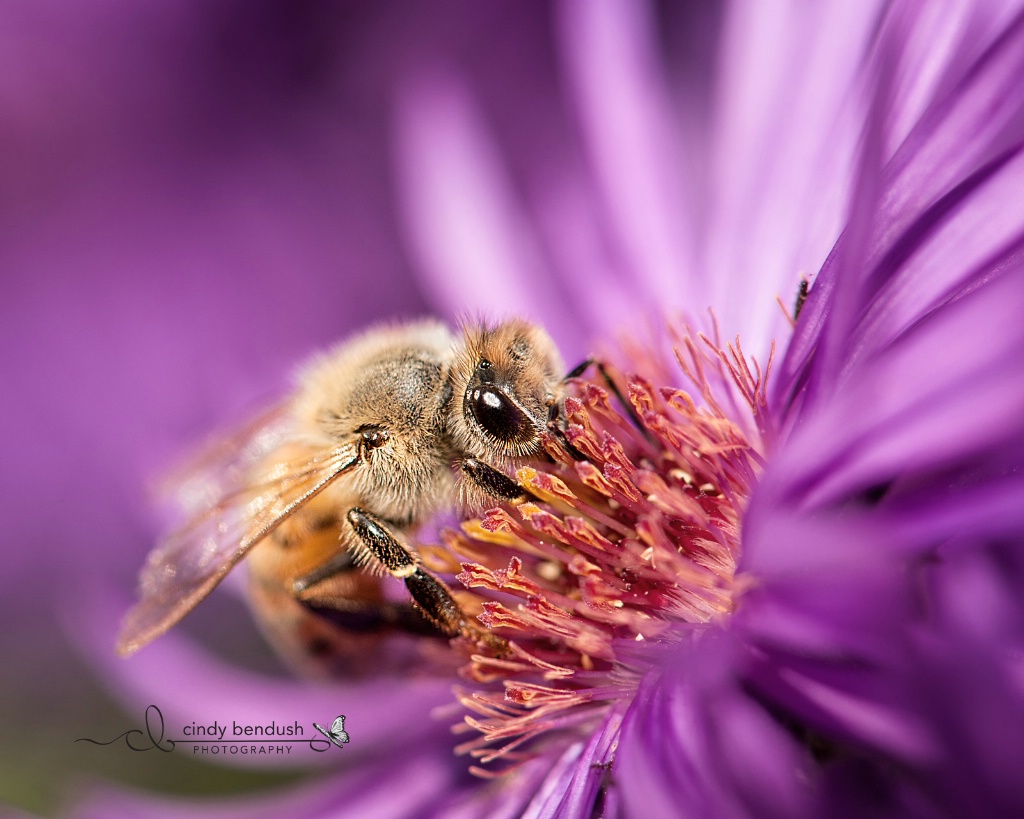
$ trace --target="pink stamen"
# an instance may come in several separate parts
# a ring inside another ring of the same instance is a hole
[[[460,675],[476,688],[457,692],[458,702],[469,711],[463,727],[479,734],[457,748],[480,762],[471,769],[480,776],[494,777],[495,769],[480,767],[499,761],[513,767],[530,758],[532,752],[592,730],[614,704],[631,696],[646,659],[656,662],[646,644],[688,638],[690,628],[730,613],[736,591],[733,576],[740,549],[740,527],[745,504],[763,465],[761,452],[775,433],[765,397],[772,358],[764,369],[746,358],[738,339],[723,348],[716,339],[686,329],[677,340],[676,360],[699,400],[678,387],[657,388],[641,375],[625,379],[611,367],[605,367],[623,390],[643,428],[598,380],[578,379],[562,405],[566,438],[587,460],[574,460],[551,435],[544,438],[551,462],[537,461],[521,468],[516,477],[537,499],[493,510],[444,535],[445,546],[463,560],[457,579],[478,600],[479,622],[510,642],[506,656],[471,655]]]

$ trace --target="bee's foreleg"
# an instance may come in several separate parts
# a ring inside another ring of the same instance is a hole
[[[573,460],[580,461],[587,460],[586,456],[576,447],[569,441],[559,421],[560,407],[560,402],[556,400],[549,405],[549,411],[547,423],[547,427],[549,431],[561,445],[564,450]]]
[[[547,422],[547,429],[561,445],[564,450],[573,460],[580,461],[587,460],[586,456],[570,442],[560,421],[562,398],[556,398],[550,401]],[[582,375],[588,369],[597,362],[595,358],[587,358],[569,371],[562,379],[561,384],[563,388],[567,382]]]
[[[354,508],[348,512],[347,519],[366,548],[390,574],[403,580],[412,597],[430,621],[446,635],[452,637],[460,635],[482,642],[499,652],[508,650],[505,641],[485,631],[480,627],[470,622],[451,593],[442,582],[417,564],[413,556],[392,534],[381,520],[359,508]]]
[[[335,556],[331,560],[305,575],[294,580],[292,584],[293,592],[298,595],[315,585],[336,575],[352,570],[355,565],[355,558],[350,550],[345,550]]]
[[[503,473],[485,463],[474,458],[467,458],[462,460],[461,465],[462,472],[476,486],[489,496],[502,501],[515,502],[532,499],[536,499],[534,495]]]

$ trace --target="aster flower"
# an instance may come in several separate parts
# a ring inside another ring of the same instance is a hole
[[[569,94],[582,127],[583,152],[539,157],[546,184],[522,210],[463,82],[446,70],[421,71],[400,97],[397,140],[405,219],[423,272],[455,307],[520,307],[547,323],[567,347],[657,304],[667,313],[666,333],[636,334],[609,355],[608,383],[595,373],[572,383],[564,403],[564,434],[547,440],[548,459],[525,465],[516,476],[533,497],[442,530],[440,549],[423,540],[423,562],[450,577],[467,609],[510,641],[507,655],[457,645],[463,674],[321,689],[258,679],[214,661],[173,633],[132,664],[104,668],[139,703],[150,697],[198,720],[231,706],[260,717],[324,716],[338,700],[367,719],[359,764],[315,787],[280,796],[265,812],[409,814],[518,815],[996,815],[1020,812],[1021,723],[1021,464],[1024,459],[1022,215],[1018,206],[1024,142],[1024,18],[1015,7],[920,9],[901,4],[782,12],[730,6],[721,20],[695,14],[684,22],[720,37],[720,87],[713,112],[698,105],[704,87],[678,66],[660,67],[654,21],[638,4],[564,3],[556,22]],[[533,299],[546,265],[569,268],[584,257],[590,281],[565,276],[561,301]],[[774,298],[796,293],[801,274],[811,277],[810,294],[792,325]],[[692,197],[664,169],[684,167],[685,148],[707,158],[707,172],[687,174]],[[138,799],[108,794],[83,807],[83,814],[144,809]],[[679,101],[693,103],[696,120],[679,129],[672,114]],[[168,668],[206,684],[200,700]],[[492,289],[477,271],[508,271]],[[674,101],[673,69],[685,77]]]

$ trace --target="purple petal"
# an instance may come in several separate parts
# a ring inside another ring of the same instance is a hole
[[[141,719],[148,705],[156,704],[164,714],[169,738],[178,739],[185,724],[237,723],[241,725],[292,725],[296,720],[304,729],[303,736],[314,736],[312,722],[328,723],[340,712],[347,715],[346,728],[355,739],[350,757],[379,753],[404,744],[437,745],[441,756],[448,756],[455,744],[450,735],[450,727],[459,720],[457,713],[430,716],[433,709],[451,705],[451,680],[447,676],[419,678],[405,676],[377,677],[364,681],[315,684],[286,677],[272,677],[225,663],[177,632],[169,633],[127,660],[114,655],[112,650],[114,629],[125,606],[111,603],[109,594],[92,604],[94,613],[91,623],[79,613],[77,622],[72,624],[85,658]],[[214,762],[259,766],[304,767],[336,763],[338,759],[299,745],[299,751],[284,758],[252,756],[210,757]]]
[[[464,773],[450,759],[440,755],[424,754],[412,743],[397,743],[391,748],[387,758],[346,771],[335,773],[329,780],[305,784],[268,795],[238,797],[221,800],[193,800],[136,793],[107,787],[97,788],[82,799],[71,814],[74,819],[88,819],[116,816],[132,816],[141,819],[161,819],[165,817],[213,817],[217,819],[254,818],[287,816],[299,819],[324,819],[341,815],[396,817],[440,815],[442,804],[456,792]],[[410,806],[419,806],[419,814],[410,813]]]
[[[660,56],[651,8],[646,3],[627,0],[597,3],[568,0],[558,5],[558,29],[568,81],[611,226],[626,258],[624,274],[636,283],[632,296],[637,305],[668,310],[693,304],[692,278],[685,273],[694,270],[693,231],[698,223],[683,192],[691,188],[684,159],[689,151],[675,123]]]
[[[841,503],[861,493],[916,473],[935,472],[939,480],[953,467],[979,469],[978,457],[1000,448],[999,458],[1024,458],[1024,364],[1019,351],[1024,348],[1024,325],[1020,322],[1019,305],[1024,302],[1024,262],[1023,258],[1002,268],[1001,277],[919,322],[901,340],[847,378],[844,388],[830,403],[805,418],[771,466],[760,488],[778,502],[806,509]]]
[[[713,305],[725,339],[740,333],[748,350],[763,358],[771,339],[787,336],[784,316],[774,303],[778,295],[787,305],[795,295],[800,276],[813,274],[838,235],[851,182],[850,165],[863,106],[858,96],[863,60],[879,16],[881,3],[807,5],[797,2],[781,4],[731,4],[722,45],[717,117],[714,131],[707,243],[697,275],[704,276],[705,305]]]
[[[746,695],[741,686],[742,655],[728,635],[709,632],[692,644],[681,646],[662,670],[646,676],[623,722],[622,735],[616,756],[615,779],[627,815],[665,817],[684,815],[788,817],[805,814],[811,794],[806,781],[810,761],[777,721]]]
[[[934,102],[888,163],[883,148],[891,133],[892,78],[901,41],[912,22],[900,15],[883,36],[876,70],[879,82],[858,174],[860,182],[847,232],[819,276],[776,383],[776,395],[790,403],[801,388],[813,397],[819,389],[833,389],[852,364],[891,344],[921,318],[999,272],[1002,265],[1018,251],[1024,230],[1018,211],[1004,205],[1024,181],[1024,163],[1016,157],[1024,142],[1024,100],[1018,80],[1024,68],[1024,20],[1019,18],[973,62],[962,66],[942,84],[951,90]],[[813,375],[804,371],[814,350]]]
[[[550,328],[563,349],[582,350],[582,333],[574,311],[565,307],[572,299],[566,292],[556,296],[558,284],[550,281],[530,217],[514,192],[508,172],[478,112],[458,78],[436,69],[418,78],[400,97],[398,109],[397,162],[401,179],[399,190],[403,217],[427,290],[435,295],[436,302],[449,315],[483,314],[492,316],[519,315],[536,319]],[[546,293],[544,300],[531,297],[533,291]]]
[[[615,783],[614,762],[621,729],[623,706],[617,705],[612,708],[586,742],[574,743],[563,753],[546,778],[536,789],[536,795],[525,812],[525,816],[538,816],[590,817],[598,812],[608,815],[617,815],[613,803],[609,801],[617,798],[618,790]]]
[[[755,582],[754,588],[743,598],[732,624],[768,653],[756,684],[776,702],[834,736],[884,749],[905,764],[930,767],[948,750],[932,715],[921,710],[921,690],[906,681],[925,661],[913,639],[919,628],[942,646],[959,627],[921,617],[920,585],[927,580],[927,566],[956,550],[979,550],[992,543],[1022,541],[1024,524],[1019,505],[1024,489],[1018,467],[1024,460],[1024,366],[1019,352],[1024,346],[1018,305],[1024,302],[1024,264],[1004,268],[1002,275],[922,320],[897,343],[851,371],[841,392],[806,416],[766,471],[745,518],[743,568]],[[946,700],[946,707],[958,707],[956,695]]]
[[[972,549],[952,556],[934,574],[935,625],[915,639],[905,677],[898,680],[920,696],[919,707],[943,741],[946,754],[939,760],[931,784],[938,800],[955,812],[976,811],[984,815],[1012,815],[1024,812],[1024,798],[1017,775],[1024,760],[1024,736],[1016,727],[1024,723],[1024,615],[1021,611],[1019,593],[1024,577],[1017,537],[1016,543],[1002,548]]]

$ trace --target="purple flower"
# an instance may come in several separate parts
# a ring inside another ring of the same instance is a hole
[[[261,676],[216,659],[175,631],[126,664],[106,653],[122,601],[108,602],[85,633],[102,677],[140,710],[153,700],[178,718],[212,721],[227,712],[252,721],[329,720],[343,703],[351,736],[344,769],[266,800],[218,805],[225,815],[663,815],[667,816],[1010,815],[1024,811],[1021,666],[1024,500],[1024,210],[1024,10],[1012,3],[918,8],[915,4],[730,5],[712,10],[579,1],[558,3],[550,20],[507,10],[508,36],[538,49],[533,84],[513,95],[500,71],[476,77],[426,51],[395,74],[394,144],[399,213],[417,274],[441,312],[520,310],[550,327],[569,358],[603,343],[636,420],[596,376],[576,383],[565,403],[567,447],[551,441],[552,464],[532,464],[517,476],[538,498],[440,533],[449,551],[424,549],[424,560],[449,560],[484,622],[514,644],[510,657],[465,656],[461,679],[439,674],[317,686]],[[211,809],[100,790],[78,808],[81,815],[203,813]],[[794,298],[803,275],[811,289],[795,323],[774,302]],[[447,730],[469,713],[456,739]]]

